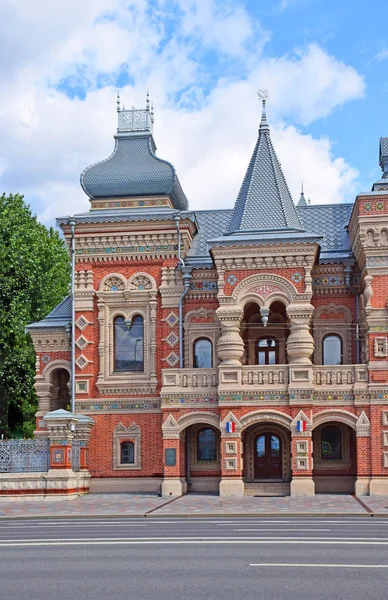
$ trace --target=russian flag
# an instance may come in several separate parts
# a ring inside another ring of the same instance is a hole
[[[226,432],[230,433],[235,432],[235,423],[231,421],[230,422],[226,422]]]
[[[307,430],[307,425],[305,421],[301,420],[299,420],[298,422],[297,420],[297,425],[296,430],[299,432],[303,432]]]

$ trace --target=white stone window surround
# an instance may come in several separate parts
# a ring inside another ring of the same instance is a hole
[[[194,369],[194,344],[196,340],[203,338],[208,339],[212,344],[212,359],[213,368],[217,367],[219,362],[217,352],[217,342],[220,336],[221,331],[219,322],[217,318],[215,310],[202,308],[188,312],[184,319],[184,367]],[[214,318],[214,321],[208,322],[192,322],[192,319],[208,318],[209,316]]]
[[[200,423],[191,426],[190,435],[190,467],[193,472],[202,471],[209,471],[220,470],[220,432],[214,427],[205,423]],[[198,460],[197,456],[197,437],[200,430],[204,429],[211,429],[215,431],[216,437],[216,460]]]
[[[315,343],[314,360],[314,365],[323,365],[323,344],[324,338],[330,335],[335,335],[341,339],[342,355],[342,365],[352,364],[352,334],[351,329],[352,319],[352,315],[349,308],[340,304],[330,303],[315,309],[313,317],[313,335]],[[322,314],[338,313],[343,311],[344,319],[330,319],[326,320],[320,318]]]
[[[113,432],[113,470],[141,470],[141,429],[136,423],[132,423],[129,427],[125,427],[121,422],[115,428]],[[134,445],[134,463],[121,463],[121,444],[125,442],[132,442]]]
[[[97,386],[102,393],[154,392],[157,386],[156,369],[156,317],[157,293],[156,284],[152,277],[144,273],[137,273],[127,280],[121,274],[113,273],[102,279],[99,292],[97,293],[98,299],[99,342],[98,346],[99,356],[99,370]],[[137,315],[143,317],[144,333],[144,371],[114,371],[114,319],[119,316],[131,320]],[[113,277],[125,280],[125,290],[105,291],[107,281]],[[138,282],[139,278],[145,286],[140,289],[135,289],[133,281]]]

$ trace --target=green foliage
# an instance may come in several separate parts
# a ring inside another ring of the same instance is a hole
[[[1,195],[0,200],[0,432],[10,435],[29,436],[33,430],[34,414],[38,404],[33,386],[35,370],[35,354],[29,335],[25,333],[25,325],[43,319],[68,293],[71,274],[71,268],[65,243],[52,228],[48,229],[38,221],[20,195]]]

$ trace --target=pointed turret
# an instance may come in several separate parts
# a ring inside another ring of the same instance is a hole
[[[385,137],[380,138],[379,157],[379,163],[383,173],[381,179],[375,183],[372,188],[372,191],[388,190],[388,138]]]
[[[233,210],[228,233],[271,232],[299,232],[304,231],[295,207],[279,162],[270,138],[270,130],[266,114],[266,105],[267,93],[258,93],[262,100],[262,116],[256,145]]]
[[[303,183],[302,181],[301,193],[297,206],[307,206],[308,204],[305,198],[304,193]]]

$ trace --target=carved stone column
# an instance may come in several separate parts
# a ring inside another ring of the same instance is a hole
[[[311,304],[306,304],[300,305],[296,304],[292,304],[287,307],[287,314],[290,320],[291,326],[290,334],[287,340],[287,351],[289,363],[311,365],[311,359],[314,349],[314,341],[310,331],[310,323],[314,308]]]
[[[99,294],[99,298],[97,304],[98,312],[99,334],[98,348],[99,362],[99,366],[98,379],[103,381],[104,377],[104,359],[105,347],[104,324],[104,315],[105,305],[102,298]]]
[[[217,345],[217,352],[222,361],[221,366],[228,365],[234,365],[241,366],[241,359],[244,353],[244,343],[240,334],[240,324],[243,314],[242,309],[238,306],[222,306],[217,309],[216,313],[221,325],[222,333]]]
[[[156,309],[157,307],[156,292],[151,292],[150,309],[150,314],[151,332],[150,339],[151,337],[150,346],[150,356],[151,362],[150,377],[150,381],[157,384],[156,367],[156,351],[157,347],[156,336],[156,321],[157,313]]]

